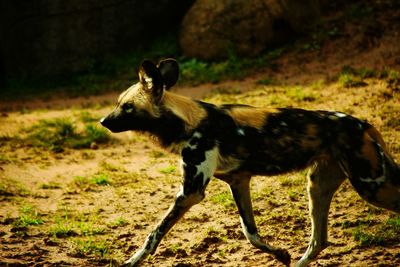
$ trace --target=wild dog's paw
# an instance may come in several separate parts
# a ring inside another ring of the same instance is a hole
[[[130,267],[139,266],[142,261],[148,256],[149,252],[144,249],[140,249],[142,250],[137,251],[129,260],[125,261],[123,265],[122,266],[126,267]]]
[[[286,266],[290,266],[291,258],[291,257],[287,250],[283,249],[277,249],[274,253],[276,259],[283,263]]]
[[[140,262],[142,261],[133,261],[130,259],[126,261],[120,266],[125,267],[135,267],[140,266]]]

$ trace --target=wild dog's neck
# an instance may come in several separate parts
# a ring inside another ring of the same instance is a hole
[[[160,117],[153,120],[151,128],[149,128],[149,132],[158,138],[160,144],[164,147],[168,148],[182,142],[190,135],[191,131],[197,127],[206,115],[206,110],[200,106],[197,102],[187,97],[179,95],[166,91],[165,91],[160,108]]]
[[[187,130],[196,128],[206,115],[206,110],[200,106],[197,102],[187,97],[175,94],[169,91],[165,91],[162,102],[162,104],[165,109],[170,111],[185,122],[185,126]]]

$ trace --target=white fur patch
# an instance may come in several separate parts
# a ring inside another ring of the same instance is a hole
[[[237,134],[241,136],[245,136],[245,133],[243,129],[242,128],[238,128],[237,130]]]
[[[340,117],[338,118],[343,118],[349,116],[347,114],[340,112],[335,112],[335,114],[334,112],[335,116]]]
[[[377,183],[379,186],[382,182],[383,184],[386,180],[386,177],[385,176],[381,176],[375,179],[369,178],[360,178],[362,177],[358,178],[363,182],[370,183]]]
[[[148,89],[152,89],[153,87],[153,79],[147,75],[143,75],[144,80]]]
[[[197,148],[197,144],[191,145],[190,142],[195,138],[200,138],[202,137],[201,133],[197,132],[194,132],[193,136],[192,137],[184,146],[184,148],[190,148],[191,150],[195,150]]]
[[[197,167],[197,171],[196,175],[200,174],[201,172],[203,175],[203,185],[212,177],[217,167],[218,157],[218,149],[219,148],[215,147],[214,148],[205,152],[205,157],[206,159],[201,164],[196,166]]]

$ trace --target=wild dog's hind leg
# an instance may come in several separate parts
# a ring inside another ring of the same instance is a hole
[[[263,242],[260,237],[258,233],[254,218],[251,201],[249,187],[249,182],[251,177],[249,174],[241,173],[231,175],[228,180],[227,178],[223,179],[228,182],[230,186],[231,191],[236,203],[239,210],[240,217],[240,221],[242,226],[243,231],[246,237],[251,244],[265,252],[269,253],[273,255],[280,261],[286,265],[290,265],[290,257],[289,253],[285,250],[273,247]]]
[[[309,209],[311,218],[312,232],[311,239],[307,250],[300,260],[296,263],[296,267],[308,266],[306,265],[314,260],[319,253],[328,245],[327,236],[327,223],[330,204],[333,196],[335,192],[346,178],[346,176],[337,162],[330,159],[331,160],[316,162],[309,171],[308,178]]]
[[[195,162],[198,164],[194,164],[189,158],[183,158],[183,180],[181,189],[178,193],[174,204],[170,207],[165,216],[148,236],[142,248],[133,255],[129,260],[125,262],[124,266],[138,266],[149,254],[153,254],[161,240],[165,235],[182,216],[194,205],[200,202],[204,197],[204,191],[216,167],[217,153],[217,149],[213,149],[209,151],[196,153],[198,157],[199,153],[203,154],[204,162]]]

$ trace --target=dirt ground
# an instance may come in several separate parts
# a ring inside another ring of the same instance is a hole
[[[38,132],[61,118],[73,123],[77,135],[89,124],[97,126],[97,120],[111,111],[119,92],[82,98],[1,102],[0,157],[0,266],[117,266],[139,248],[149,232],[167,210],[179,188],[180,178],[177,166],[178,156],[164,151],[146,137],[132,132],[116,134],[107,133],[108,137],[77,148],[73,143],[64,142],[57,146],[43,146],[44,140],[38,139]],[[174,89],[178,93],[218,104],[225,103],[244,103],[258,106],[285,107],[289,106],[310,109],[339,110],[369,121],[381,131],[389,149],[396,160],[400,162],[400,37],[399,28],[389,18],[378,20],[383,30],[380,35],[359,29],[357,23],[347,22],[340,27],[341,35],[322,43],[318,49],[290,49],[274,62],[274,68],[261,69],[243,80],[200,85],[196,87],[180,86]],[[206,190],[206,198],[199,204],[193,207],[162,241],[155,254],[145,261],[145,266],[283,266],[272,257],[252,247],[241,232],[238,213],[227,187],[223,182],[213,179]],[[340,187],[332,203],[329,218],[329,245],[310,266],[400,266],[400,216],[369,205],[359,197],[347,181]],[[306,171],[286,175],[267,177],[254,177],[251,184],[254,209],[261,236],[271,244],[288,250],[292,257],[292,263],[301,257],[307,246],[310,233],[306,187]],[[350,71],[346,72],[346,66],[351,66]],[[392,17],[400,15],[394,11]]]

